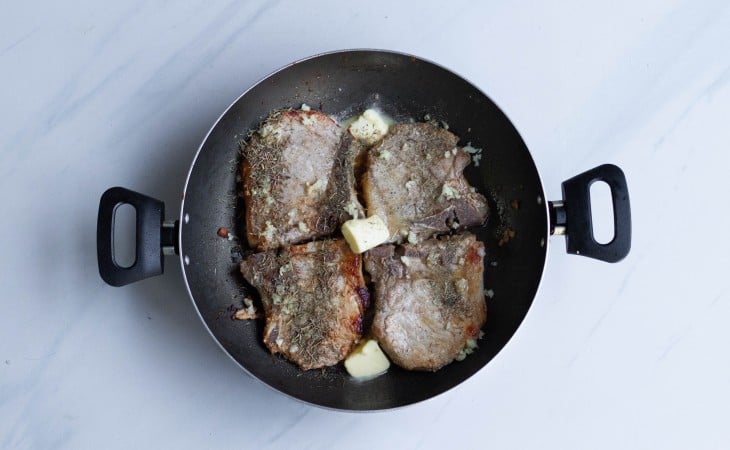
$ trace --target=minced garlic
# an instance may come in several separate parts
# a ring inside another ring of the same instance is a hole
[[[456,290],[459,295],[465,296],[468,292],[468,281],[463,278],[459,278],[455,283]]]
[[[345,205],[343,209],[347,213],[354,219],[358,219],[359,213],[358,205],[353,201],[352,201]]]
[[[267,142],[276,144],[280,143],[283,137],[283,131],[281,127],[272,125],[267,123],[256,132]]]
[[[316,191],[320,190],[325,186],[325,182],[321,179],[317,179],[316,181],[312,183],[307,185],[306,189],[306,193],[309,195]]]
[[[266,221],[266,227],[263,233],[261,234],[268,240],[272,240],[274,235],[276,232],[276,227],[274,227],[270,221]]]
[[[307,114],[305,114],[301,116],[301,118],[302,124],[306,126],[313,126],[317,124],[317,121],[316,116]]]
[[[457,361],[462,361],[469,355],[473,353],[476,348],[479,348],[475,339],[468,339],[464,347],[460,352],[455,359]]]
[[[442,189],[441,196],[447,200],[457,199],[461,198],[459,191],[448,184],[443,184]]]
[[[462,150],[471,155],[472,161],[474,163],[475,167],[479,167],[482,156],[482,148],[476,148],[472,146],[471,142],[468,142],[467,145],[462,148]]]

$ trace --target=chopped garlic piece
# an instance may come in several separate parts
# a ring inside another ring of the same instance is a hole
[[[301,110],[304,111],[310,111],[311,109],[311,107],[305,103],[304,102],[301,106]]]
[[[457,361],[463,361],[466,357],[474,352],[474,350],[478,347],[477,343],[475,339],[468,339],[464,348],[460,352],[455,359]]]
[[[358,219],[359,213],[358,205],[353,201],[351,201],[343,208],[345,212],[349,214],[353,219]]]
[[[444,184],[442,188],[441,196],[447,200],[457,199],[461,198],[459,191],[448,184]]]
[[[385,150],[384,150],[380,152],[379,157],[386,160],[390,159],[392,155],[391,154],[389,151]]]
[[[303,233],[308,233],[310,230],[307,224],[301,221],[299,222],[298,223],[298,229]]]
[[[315,115],[313,115],[305,114],[301,116],[302,125],[303,124],[306,126],[312,126],[317,124],[317,119]]]
[[[474,163],[475,167],[479,167],[482,156],[482,148],[476,148],[472,146],[471,142],[468,142],[467,145],[462,148],[462,150],[471,155],[472,161]]]
[[[238,320],[247,320],[256,319],[259,317],[256,309],[252,304],[251,306],[247,306],[236,310],[231,318]]]
[[[279,270],[279,272],[280,276],[284,275],[287,272],[292,270],[292,265],[291,263],[287,263],[287,264],[282,265]]]
[[[272,240],[273,236],[276,232],[276,227],[274,227],[270,221],[266,221],[266,227],[263,233],[261,234],[268,240]]]
[[[345,359],[344,364],[346,369],[350,375],[358,379],[364,380],[373,378],[386,372],[390,365],[389,361],[380,348],[376,340],[366,339]]]
[[[367,109],[360,117],[351,124],[349,128],[350,132],[354,137],[368,145],[372,145],[385,135],[389,131],[389,126],[385,117],[373,109]]]
[[[311,194],[316,191],[321,190],[325,185],[324,181],[320,179],[317,179],[316,181],[312,183],[307,185],[306,190],[306,194]]]
[[[260,136],[266,141],[270,143],[280,143],[283,137],[283,129],[279,126],[274,126],[270,124],[266,124],[257,131]]]
[[[292,224],[294,220],[298,213],[298,209],[296,208],[292,208],[287,214],[289,218],[288,224]]]
[[[440,256],[437,253],[433,252],[427,256],[427,264],[433,266],[439,265],[441,260]]]
[[[482,150],[483,149],[473,147],[471,144],[471,142],[467,143],[468,144],[461,149],[470,154],[480,153]]]
[[[364,219],[352,219],[345,222],[341,228],[343,234],[350,247],[354,253],[362,253],[378,245],[387,241],[390,237],[389,230],[381,218],[377,214]]]
[[[408,242],[412,244],[417,244],[418,242],[418,238],[416,234],[412,232],[408,232],[407,239]]]
[[[455,283],[456,290],[458,294],[465,296],[468,292],[468,281],[463,278],[459,278]]]

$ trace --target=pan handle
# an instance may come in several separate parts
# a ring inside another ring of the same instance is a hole
[[[631,244],[631,218],[628,188],[625,176],[621,169],[611,164],[604,164],[567,180],[562,185],[563,201],[549,202],[551,234],[564,234],[566,238],[567,253],[585,256],[608,262],[618,262],[628,255]],[[597,181],[603,181],[609,185],[612,200],[614,223],[614,238],[606,244],[599,244],[594,238],[590,199],[590,186]]]
[[[99,272],[105,282],[113,286],[123,286],[153,276],[162,274],[164,270],[164,254],[179,253],[177,236],[179,227],[179,222],[169,223],[164,222],[164,203],[158,200],[122,187],[113,187],[104,192],[100,200],[97,227],[97,252]],[[136,212],[136,238],[135,246],[136,254],[134,263],[128,267],[118,265],[114,257],[114,225],[117,208],[124,204],[132,205]]]

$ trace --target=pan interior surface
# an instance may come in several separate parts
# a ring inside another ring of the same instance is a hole
[[[197,309],[214,338],[249,373],[280,392],[315,405],[344,410],[377,410],[395,408],[431,398],[461,383],[489,362],[508,342],[524,318],[537,291],[545,263],[548,232],[548,216],[541,182],[532,158],[515,128],[499,108],[474,86],[443,67],[408,55],[379,51],[345,51],[317,56],[289,66],[263,80],[238,99],[219,120],[201,147],[188,177],[181,216],[181,256],[185,278]],[[407,371],[393,365],[385,375],[368,381],[358,381],[350,377],[341,365],[321,370],[302,371],[281,357],[271,355],[262,343],[263,323],[255,320],[239,321],[230,317],[246,295],[257,296],[237,270],[242,253],[247,252],[242,202],[238,194],[239,142],[262,122],[272,109],[300,107],[302,103],[341,119],[375,106],[400,121],[429,117],[447,123],[450,130],[460,137],[460,146],[470,142],[484,152],[479,167],[472,164],[464,171],[471,184],[489,199],[491,210],[487,225],[473,230],[486,247],[484,285],[487,292],[488,318],[477,351],[461,362],[455,362],[434,373]],[[242,238],[232,241],[219,237],[216,230],[225,226]]]

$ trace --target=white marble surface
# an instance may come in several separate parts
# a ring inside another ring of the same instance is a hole
[[[504,449],[727,448],[730,443],[730,329],[728,173],[730,153],[730,7],[726,1],[508,2],[420,2],[413,8],[394,2],[169,2],[50,2],[7,2],[0,17],[0,204],[4,213],[0,225],[0,448],[497,448]],[[394,412],[353,414],[325,411],[290,400],[249,379],[216,345],[197,318],[175,260],[168,260],[166,275],[124,288],[109,288],[98,276],[94,251],[98,196],[111,185],[126,186],[165,199],[170,216],[178,213],[180,193],[191,158],[210,125],[231,100],[265,74],[295,59],[328,50],[356,47],[386,48],[414,53],[445,65],[479,85],[505,110],[531,148],[551,199],[560,197],[560,181],[605,161],[621,165],[629,179],[634,221],[633,250],[621,264],[609,265],[565,254],[562,239],[553,237],[543,288],[525,322],[509,345],[487,367],[458,388],[429,401]]]

